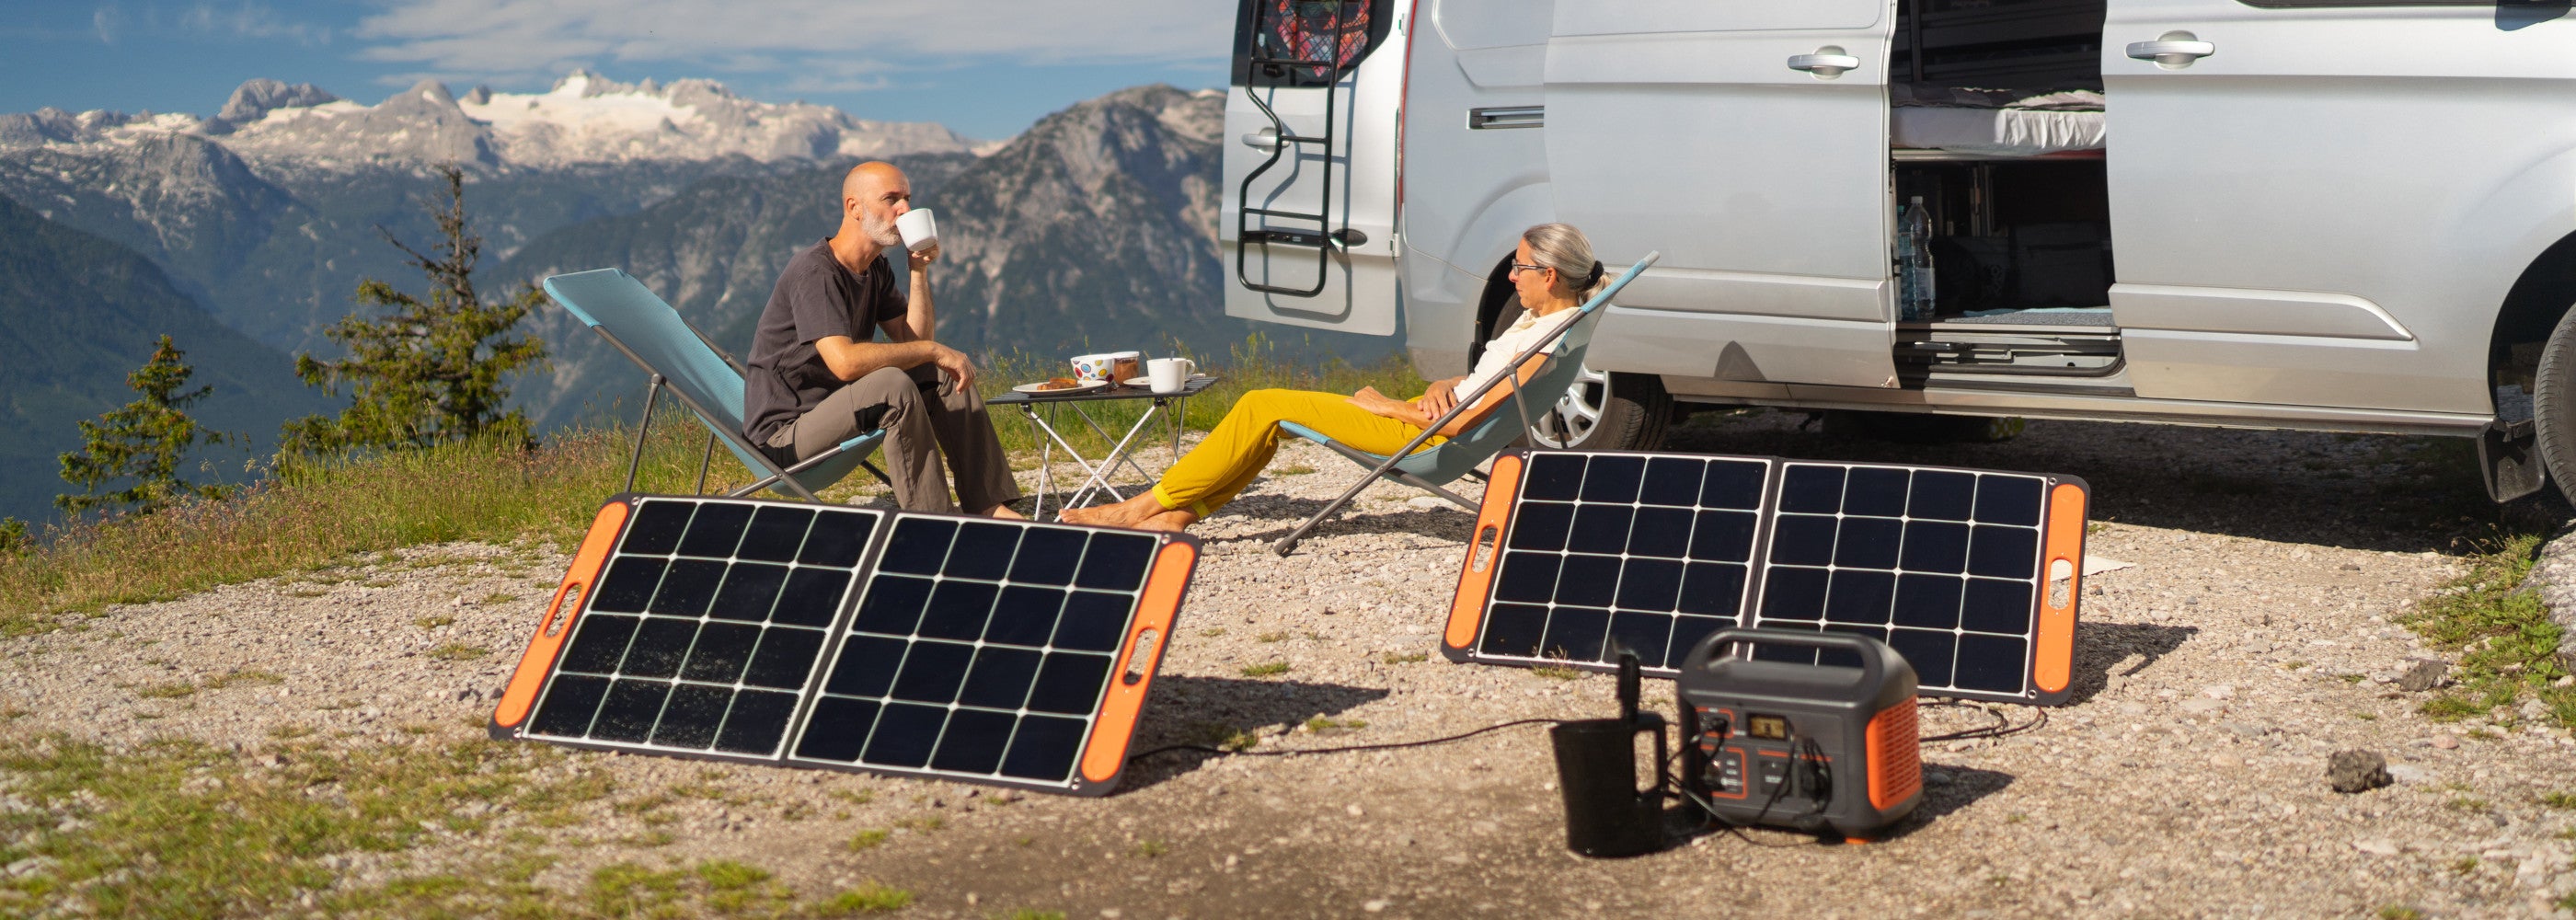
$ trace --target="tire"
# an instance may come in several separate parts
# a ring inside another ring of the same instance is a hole
[[[1532,425],[1515,444],[1579,450],[1653,450],[1661,446],[1673,415],[1673,400],[1655,375],[1601,372],[1587,366],[1579,369],[1577,379],[1563,398],[1543,412],[1533,407]],[[1524,312],[1516,296],[1506,300],[1486,332],[1508,327]],[[1507,404],[1496,411],[1518,412]]]
[[[2536,446],[2549,483],[2573,503],[2576,495],[2569,495],[2570,483],[2576,483],[2576,309],[2562,315],[2543,347],[2535,377],[2533,405]]]

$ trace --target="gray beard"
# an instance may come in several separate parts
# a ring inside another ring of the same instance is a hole
[[[862,217],[862,234],[875,244],[886,247],[898,247],[903,244],[900,232],[891,220],[881,221],[872,215]]]

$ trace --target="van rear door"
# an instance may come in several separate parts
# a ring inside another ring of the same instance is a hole
[[[1225,112],[1222,206],[1218,227],[1227,280],[1224,312],[1234,317],[1364,334],[1392,335],[1399,311],[1394,223],[1395,133],[1403,64],[1401,51],[1376,53],[1398,31],[1393,18],[1404,11],[1395,0],[1244,0],[1239,8],[1232,80]]]
[[[1886,69],[1893,24],[1888,0],[1591,0],[1556,5],[1547,62],[1546,143],[1557,213],[1589,234],[1601,258],[1615,267],[1655,249],[1665,253],[1659,267],[1634,281],[1605,320],[1586,361],[1599,369],[1754,382],[1894,387]]]

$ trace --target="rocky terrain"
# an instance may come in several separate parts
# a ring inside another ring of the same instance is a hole
[[[2006,720],[2032,727],[2001,738],[1927,744],[1924,804],[1881,843],[1842,846],[1773,831],[1707,835],[1655,856],[1599,862],[1568,854],[1544,730],[1521,726],[1442,746],[1280,757],[1302,749],[1429,739],[1514,719],[1597,717],[1613,710],[1608,679],[1446,663],[1433,651],[1466,538],[1467,516],[1383,485],[1286,561],[1268,553],[1272,540],[1348,482],[1349,466],[1322,451],[1292,446],[1236,506],[1201,529],[1207,549],[1137,739],[1138,751],[1179,743],[1246,748],[1242,753],[1169,752],[1133,763],[1119,793],[1093,801],[856,775],[504,746],[465,760],[529,771],[407,847],[329,854],[319,884],[279,908],[388,903],[493,913],[510,897],[578,899],[604,913],[650,878],[707,894],[697,913],[752,897],[822,898],[877,882],[911,891],[910,916],[988,917],[1026,908],[1072,917],[1594,915],[2519,917],[2566,915],[2576,870],[2576,740],[2538,714],[2509,707],[2446,724],[2419,711],[2429,694],[2402,681],[2420,658],[2445,658],[2396,621],[2459,574],[2481,511],[2447,501],[2470,470],[2425,465],[2420,441],[2049,422],[2006,444],[1918,448],[1817,436],[1786,414],[1701,418],[1674,431],[1676,447],[1725,452],[1924,462],[2078,474],[2093,486],[2090,558],[2128,563],[2083,580],[2074,695],[2064,707],[1929,708],[1927,734]],[[119,607],[55,633],[0,642],[0,741],[24,753],[99,742],[118,756],[147,757],[151,739],[199,739],[218,752],[189,787],[292,775],[314,758],[469,749],[565,560],[539,546],[425,546],[159,604]],[[37,794],[35,774],[1,770],[1,851],[104,819],[100,800]],[[2328,788],[2331,755],[2356,748],[2384,756],[2393,785],[2354,794]],[[29,890],[61,867],[33,858],[6,866],[0,892]],[[0,910],[43,913],[82,905],[79,890],[8,902]],[[542,852],[511,875],[490,860]],[[580,780],[590,794],[529,798]],[[487,875],[527,886],[494,894]]]

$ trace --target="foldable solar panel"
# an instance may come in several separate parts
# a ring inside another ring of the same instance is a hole
[[[1923,694],[2047,704],[2063,701],[2069,687],[2087,488],[2073,477],[1930,467],[1700,455],[1554,451],[1498,457],[1444,636],[1443,651],[1455,661],[1613,668],[1620,648],[1635,652],[1648,673],[1670,676],[1694,644],[1719,629],[1737,626],[1855,633],[1886,641],[1913,664]],[[1813,650],[1757,649],[1758,657],[1818,660]]]
[[[1187,536],[742,499],[621,496],[603,506],[494,713],[493,734],[577,746],[945,778],[1089,795],[1114,789],[1139,712],[1199,552]]]

